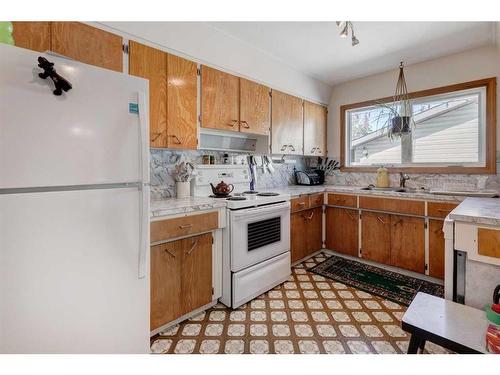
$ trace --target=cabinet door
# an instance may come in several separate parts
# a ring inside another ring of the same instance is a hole
[[[122,72],[123,70],[123,61],[122,38],[115,34],[78,22],[51,22],[51,50],[54,52],[81,62],[112,70]]]
[[[322,156],[326,155],[326,140],[327,118],[327,109],[323,106],[313,103],[305,101],[304,104],[304,155],[313,155]]]
[[[272,150],[272,154],[292,154],[301,155],[303,152],[303,110],[302,99],[278,91],[272,90],[272,112],[271,116]]]
[[[361,230],[362,238],[361,242],[362,258],[372,260],[380,263],[387,264],[391,264],[391,215],[386,214],[363,211],[361,217]]]
[[[193,62],[168,53],[167,61],[167,147],[171,148],[188,149],[197,149],[197,65]]]
[[[354,256],[358,256],[358,232],[359,226],[358,211],[341,208],[327,207],[326,214],[326,247],[329,249]]]
[[[150,314],[151,322],[151,330],[158,328],[167,323],[183,315],[181,303],[182,298],[181,283],[181,263],[183,255],[183,240],[172,242],[151,247],[151,310]]]
[[[269,134],[270,130],[270,103],[269,88],[254,82],[241,78],[240,79],[240,131],[243,132],[257,134]]]
[[[308,211],[299,211],[291,214],[290,220],[290,224],[291,246],[291,262],[294,263],[305,257],[307,245],[306,226],[306,222],[303,213]]]
[[[13,36],[16,46],[36,51],[43,52],[50,50],[50,37],[51,29],[50,22],[12,22],[13,26]]]
[[[444,251],[445,243],[443,229],[443,221],[439,220],[435,220],[431,219],[429,222],[429,275],[437,278],[444,279]]]
[[[304,255],[306,256],[318,251],[322,248],[322,207],[318,207],[307,211],[307,226],[306,231],[302,233],[307,239],[307,253]]]
[[[239,131],[239,78],[230,74],[213,69],[206,66],[202,66],[201,76],[201,127],[230,131]]]
[[[410,217],[395,215],[391,215],[391,265],[420,273],[424,273],[425,267],[425,222],[423,218]]]
[[[212,301],[212,234],[209,233],[192,237],[183,240],[183,255],[181,276],[183,313],[185,314],[207,304]]]
[[[149,47],[133,41],[129,41],[129,74],[144,78],[149,80],[149,100],[150,114],[149,118],[150,124],[150,147],[167,147],[167,125],[166,112],[167,108],[166,101],[166,86],[167,54],[162,51]]]

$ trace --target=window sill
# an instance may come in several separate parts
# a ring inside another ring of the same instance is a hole
[[[437,173],[442,174],[496,174],[496,163],[483,167],[462,167],[458,166],[442,167],[421,167],[423,166],[415,167],[386,167],[389,173],[399,173],[397,172],[424,174],[423,173],[433,174]],[[350,166],[346,167],[341,167],[340,172],[351,172],[355,173],[360,172],[360,173],[367,172],[375,173],[379,167],[375,166],[374,167],[364,166],[356,167],[358,166]]]

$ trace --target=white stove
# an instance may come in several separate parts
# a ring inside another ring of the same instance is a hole
[[[192,183],[192,196],[203,197],[212,197],[216,199],[226,200],[227,208],[232,210],[250,207],[255,207],[270,204],[289,201],[291,195],[274,192],[271,189],[261,189],[254,191],[249,190],[250,177],[247,165],[198,165],[196,177]],[[234,189],[228,197],[214,197],[210,184],[216,185],[221,181],[234,186]]]
[[[220,301],[226,305],[235,308],[243,304],[287,280],[291,272],[290,239],[290,195],[278,193],[266,190],[254,191],[249,191],[249,185],[250,179],[248,165],[203,165],[197,167],[197,174],[191,185],[193,196],[207,197],[213,195],[211,184],[216,185],[222,181],[227,184],[232,184],[234,188],[229,197],[216,199],[224,199],[227,204],[227,226],[223,231],[223,289]]]

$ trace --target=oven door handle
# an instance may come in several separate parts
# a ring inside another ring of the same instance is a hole
[[[281,213],[286,211],[290,211],[290,202],[284,202],[284,203],[269,205],[271,206],[255,207],[236,211],[232,211],[231,213],[234,219],[238,219],[242,217],[248,217],[247,215],[252,213],[265,214],[274,212],[277,213]]]

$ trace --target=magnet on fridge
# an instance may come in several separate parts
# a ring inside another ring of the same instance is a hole
[[[136,114],[140,113],[139,112],[139,107],[137,103],[129,103],[129,113]]]

